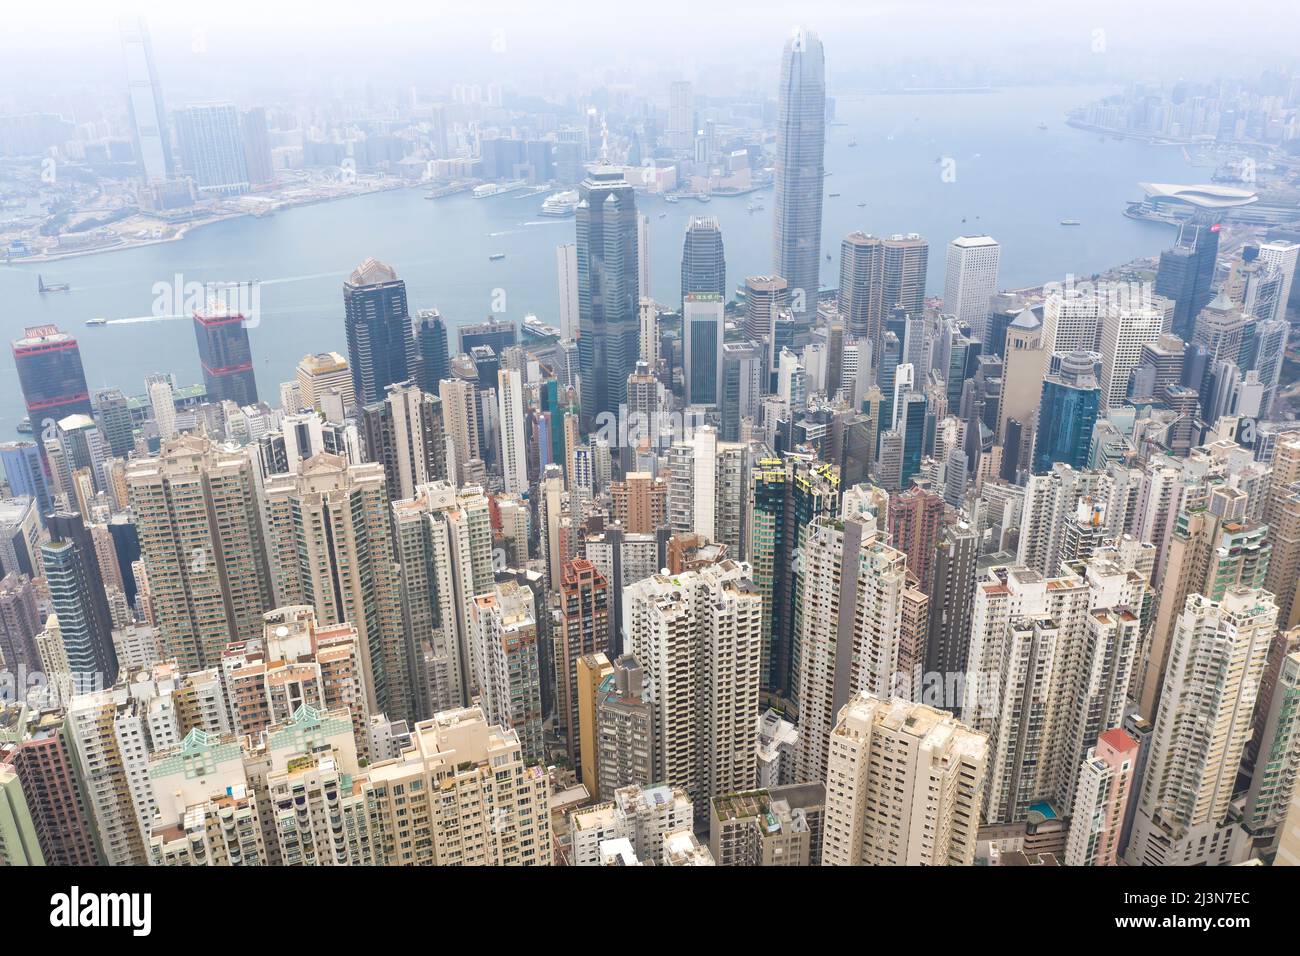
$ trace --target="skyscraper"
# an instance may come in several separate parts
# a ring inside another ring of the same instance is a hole
[[[798,28],[786,43],[783,54],[779,89],[775,172],[774,252],[773,271],[786,280],[797,326],[808,329],[816,315],[820,278],[820,241],[823,197],[825,118],[826,105],[824,51],[817,34]]]
[[[502,473],[505,481],[505,490],[511,493],[526,494],[529,488],[525,410],[522,377],[518,371],[503,369],[498,372],[498,395],[501,436]]]
[[[1104,411],[1121,406],[1125,398],[1131,373],[1139,364],[1144,346],[1157,340],[1162,333],[1163,316],[1159,309],[1147,306],[1127,306],[1121,303],[1113,303],[1105,310],[1101,319],[1100,338],[1102,362],[1100,408]]]
[[[228,309],[219,303],[212,303],[203,309],[194,311],[193,323],[208,402],[231,401],[240,406],[256,404],[258,400],[246,316]]]
[[[560,626],[556,634],[555,675],[558,720],[564,734],[570,756],[581,772],[579,711],[578,660],[586,654],[611,652],[609,583],[589,560],[576,558],[564,564],[560,593]]]
[[[1040,474],[1047,473],[1056,462],[1064,462],[1077,469],[1087,467],[1093,428],[1097,419],[1100,401],[1100,388],[1094,373],[1093,355],[1089,352],[1072,352],[1062,357],[1058,371],[1043,380],[1032,467],[1034,472]]]
[[[865,693],[855,696],[839,713],[830,741],[823,827],[822,865],[827,866],[896,865],[970,866],[974,863],[979,814],[991,758],[988,737],[972,730],[946,712],[897,698],[884,698]]]
[[[556,246],[557,272],[559,295],[559,326],[562,339],[572,339],[576,337],[580,326],[577,247],[575,243],[564,243]]]
[[[581,414],[584,431],[594,430],[601,414],[617,416],[619,408],[626,400],[626,377],[633,371],[639,354],[637,218],[633,188],[618,170],[594,166],[579,187],[580,199],[576,214],[579,315],[578,351],[581,380]]]
[[[682,325],[687,403],[691,405],[718,406],[722,393],[722,355],[724,335],[724,301],[716,292],[686,293],[683,300]]]
[[[50,540],[41,546],[41,558],[52,609],[57,619],[74,691],[84,693],[111,685],[116,680],[118,668],[116,655],[112,641],[112,623],[100,567],[90,532],[78,514],[59,512],[46,517]]]
[[[136,160],[146,182],[165,180],[173,176],[173,166],[167,122],[167,115],[155,68],[150,38],[143,18],[122,24],[122,40],[128,90],[128,99]]]
[[[360,405],[383,401],[386,386],[410,379],[416,362],[415,344],[407,304],[405,283],[397,277],[393,269],[373,258],[367,258],[351,275],[343,286],[349,366],[351,370],[355,401]]]
[[[417,488],[427,482],[447,479],[447,460],[441,399],[437,395],[426,393],[409,381],[387,386],[385,401],[364,406],[361,411],[361,433],[368,461],[381,463],[385,471],[389,498],[394,501],[413,497]]]
[[[55,423],[72,414],[92,415],[93,411],[78,345],[74,337],[51,325],[25,328],[24,336],[12,343],[12,354],[29,419],[36,434],[41,434],[48,422]]]
[[[693,217],[688,224],[684,237],[681,267],[681,299],[684,304],[689,295],[697,293],[709,293],[718,295],[725,301],[727,291],[726,284],[726,265],[722,234],[718,220],[713,217]],[[649,289],[643,289],[643,294],[649,294]]]
[[[877,350],[883,330],[883,251],[881,239],[856,230],[841,241],[839,288],[839,314],[851,336],[868,338]]]
[[[1111,728],[1099,736],[1095,747],[1090,748],[1081,767],[1073,806],[1074,814],[1068,836],[1064,863],[1068,866],[1108,866],[1117,864],[1122,830],[1127,808],[1132,799],[1139,751],[1139,743],[1119,728]]]
[[[438,394],[441,380],[450,376],[450,359],[446,323],[436,308],[418,311],[415,322],[415,330],[419,367],[418,384],[423,391],[434,395]]]
[[[944,297],[945,310],[956,317],[958,324],[968,326],[974,338],[983,340],[992,297],[997,291],[997,281],[1001,247],[991,236],[962,236],[950,241],[947,252]]]
[[[1155,295],[1166,297],[1174,301],[1174,313],[1171,331],[1186,342],[1191,340],[1196,317],[1214,296],[1211,288],[1216,268],[1220,226],[1202,213],[1181,225],[1175,246],[1161,253],[1154,289]]]
[[[213,103],[189,106],[175,113],[178,136],[186,169],[192,177],[201,194],[208,196],[232,196],[247,192],[250,187],[241,123],[237,108],[231,103]]]

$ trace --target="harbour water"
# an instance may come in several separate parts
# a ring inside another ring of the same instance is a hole
[[[159,289],[194,283],[260,281],[260,321],[250,332],[260,395],[272,403],[304,353],[326,350],[345,352],[341,283],[367,255],[385,260],[406,282],[411,309],[437,307],[453,326],[482,320],[492,313],[518,321],[531,312],[548,324],[557,323],[556,245],[574,238],[574,220],[543,217],[538,210],[547,193],[476,199],[465,193],[427,202],[414,187],[288,210],[265,219],[241,218],[198,228],[183,240],[50,263],[0,266],[0,334],[7,343],[29,326],[55,324],[78,337],[91,390],[111,386],[139,395],[146,374],[171,370],[183,385],[201,380],[192,326],[183,316],[156,318]],[[837,283],[839,239],[856,228],[877,234],[917,231],[931,242],[928,294],[942,294],[945,244],[959,234],[990,233],[1002,243],[1001,287],[1018,288],[1075,274],[1082,277],[1142,255],[1152,255],[1171,242],[1171,227],[1124,218],[1124,202],[1139,196],[1138,182],[1201,182],[1210,171],[1190,167],[1180,150],[1106,138],[1065,126],[1064,112],[1105,92],[1095,87],[1010,89],[979,95],[838,95],[836,124],[827,129],[826,194],[823,218],[822,285]],[[679,296],[681,240],[688,220],[697,214],[718,217],[724,236],[729,288],[772,267],[771,190],[703,203],[638,197],[638,206],[650,218],[652,295],[669,304]],[[8,347],[0,351],[0,438],[9,439],[25,411]],[[38,274],[71,290],[42,296],[37,291]],[[101,316],[108,324],[87,328],[85,321]]]

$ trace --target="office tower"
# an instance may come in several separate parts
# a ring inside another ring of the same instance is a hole
[[[243,141],[246,169],[250,186],[255,187],[274,184],[275,176],[269,130],[267,125],[266,110],[262,107],[255,107],[240,113],[240,130]]]
[[[1243,815],[1244,825],[1256,840],[1266,838],[1271,846],[1275,846],[1281,837],[1289,809],[1297,792],[1294,768],[1300,746],[1300,651],[1292,651],[1281,660],[1268,700],[1264,701],[1262,688],[1256,715],[1257,728],[1260,732],[1257,756]]]
[[[438,394],[440,381],[451,376],[447,329],[445,321],[437,309],[424,309],[417,312],[415,323],[416,344],[419,361],[419,374],[417,381],[422,390],[434,395]]]
[[[1300,258],[1300,243],[1281,239],[1264,242],[1259,245],[1259,260],[1278,269],[1282,275],[1282,282],[1277,295],[1278,306],[1274,318],[1285,319],[1288,305],[1297,270],[1297,263]]]
[[[105,389],[95,393],[93,400],[95,420],[108,445],[110,456],[118,458],[127,458],[134,450],[134,426],[129,402],[120,389]]]
[[[246,319],[242,314],[232,312],[214,301],[202,309],[194,312],[193,323],[207,398],[211,402],[231,401],[240,406],[256,404],[258,400]]]
[[[443,428],[442,402],[438,396],[426,393],[410,381],[387,385],[383,401],[363,406],[361,413],[361,433],[368,461],[383,464],[390,501],[414,497],[416,488],[431,481],[446,479],[446,444]]]
[[[143,560],[149,569],[154,620],[167,656],[176,658],[186,672],[216,665],[228,642],[255,639],[262,633],[261,614],[272,603],[273,583],[268,569],[254,473],[247,453],[188,435],[165,443],[158,457],[130,462],[126,475]]]
[[[637,228],[637,248],[638,288],[645,296],[649,296],[652,288],[651,281],[651,260],[649,218],[646,214],[638,214],[636,218]]]
[[[582,773],[579,714],[578,661],[586,654],[611,652],[610,606],[610,588],[608,580],[585,558],[575,558],[563,565],[560,592],[560,611],[559,628],[556,634],[555,664],[556,708],[558,722],[563,731],[568,751],[578,772]]]
[[[1103,308],[1102,299],[1095,292],[1067,288],[1048,295],[1042,306],[1042,345],[1049,353],[1094,352],[1099,348],[1100,319]]]
[[[928,401],[925,395],[915,391],[909,391],[900,394],[896,409],[896,419],[895,430],[901,438],[901,463],[897,488],[906,488],[921,470],[922,460],[925,455]]]
[[[39,576],[38,549],[41,525],[34,500],[28,496],[11,498],[0,498],[0,575],[23,575],[30,578]]]
[[[934,582],[934,565],[936,558],[936,550],[944,523],[945,510],[943,498],[928,486],[916,485],[898,494],[891,496],[888,510],[889,530],[893,545],[907,556],[907,566],[926,594],[930,593]]]
[[[883,329],[883,245],[880,239],[856,230],[841,241],[839,292],[839,314],[851,335],[868,339],[878,352]]]
[[[947,252],[944,297],[945,311],[955,316],[958,325],[969,327],[974,338],[983,340],[992,296],[996,293],[1000,252],[1000,246],[991,236],[963,236],[950,241]]]
[[[1199,594],[1219,602],[1231,587],[1265,588],[1274,542],[1269,539],[1269,527],[1244,517],[1244,495],[1226,487],[1212,490],[1206,502],[1179,509],[1167,543],[1158,586],[1158,602],[1143,667],[1139,710],[1151,720],[1156,715],[1175,626],[1191,594]]]
[[[779,276],[748,276],[745,281],[745,309],[744,330],[749,339],[766,344],[769,366],[774,367],[775,354],[773,350],[774,330],[780,315],[787,307],[789,282]]]
[[[687,404],[702,406],[718,406],[722,391],[722,353],[725,330],[724,321],[724,301],[717,293],[689,293],[684,296],[682,318]]]
[[[201,195],[208,197],[226,197],[246,193],[250,186],[239,113],[235,106],[229,103],[213,103],[189,106],[175,112],[177,135],[186,171],[191,175]]]
[[[1025,567],[992,567],[976,588],[962,713],[964,722],[990,735],[990,770],[984,817],[988,823],[1022,822],[1034,804],[1047,800],[1062,815],[1069,815],[1086,750],[1104,730],[1122,723],[1149,591],[1143,576],[1100,556],[1086,562],[1082,574],[1050,578]]]
[[[1245,365],[1241,360],[1242,346],[1246,331],[1247,317],[1228,295],[1225,288],[1221,288],[1216,296],[1195,315],[1191,344],[1203,346],[1211,367],[1218,361],[1227,361],[1237,365]]]
[[[807,526],[819,515],[839,512],[839,473],[833,465],[792,457],[785,459],[762,458],[753,467],[747,509],[749,520],[746,556],[752,570],[752,581],[762,598],[764,631],[762,662],[763,689],[781,696],[792,691],[794,674],[793,665],[794,552],[801,547]]]
[[[122,41],[127,83],[128,100],[135,155],[143,179],[148,183],[172,178],[173,166],[167,122],[167,115],[154,63],[150,39],[144,19],[125,22],[122,27]]]
[[[79,776],[79,769],[66,714],[60,709],[29,709],[20,703],[0,704],[0,790],[14,786],[3,782],[9,774],[19,788],[43,864],[51,866],[93,866],[102,862]],[[31,857],[35,856],[29,846],[25,851]]]
[[[1079,771],[1078,783],[1073,805],[1073,816],[1067,840],[1064,862],[1066,866],[1110,866],[1118,864],[1122,830],[1127,810],[1132,798],[1139,750],[1139,743],[1121,729],[1113,727],[1100,735],[1095,746],[1090,748]]]
[[[769,788],[712,798],[710,812],[710,851],[718,866],[817,866],[821,864],[822,823],[825,801],[825,786],[821,782]]]
[[[1034,472],[1040,474],[1050,471],[1054,463],[1063,462],[1074,468],[1085,468],[1088,463],[1094,425],[1098,416],[1101,390],[1094,373],[1093,355],[1089,352],[1072,352],[1061,357],[1059,368],[1043,380],[1039,407],[1032,466]]]
[[[720,437],[723,441],[738,442],[742,435],[742,421],[755,421],[763,387],[764,373],[761,349],[753,342],[723,342],[721,364],[722,391],[720,401],[721,418]]]
[[[987,736],[968,728],[949,714],[921,704],[863,693],[854,696],[839,714],[832,736],[827,770],[821,865],[973,865],[980,806],[991,760]]]
[[[1162,316],[1159,310],[1151,307],[1130,307],[1122,305],[1111,305],[1102,313],[1099,337],[1102,360],[1101,382],[1101,411],[1120,407],[1124,402],[1131,374],[1141,359],[1143,346],[1156,341],[1161,335]]]
[[[480,655],[481,692],[480,703],[485,719],[506,730],[516,732],[525,762],[543,762],[545,757],[542,735],[541,677],[536,615],[532,591],[513,582],[505,582],[474,598],[472,610],[473,642]]]
[[[667,129],[668,145],[674,150],[688,150],[692,147],[696,130],[693,87],[689,81],[675,81],[670,84]]]
[[[336,389],[345,410],[356,404],[357,398],[347,360],[337,352],[324,352],[304,356],[298,364],[296,372],[300,401],[303,409],[323,410],[323,402]]]
[[[268,555],[276,605],[311,604],[322,626],[349,622],[357,629],[366,679],[367,710],[401,720],[410,716],[414,703],[411,651],[404,634],[400,588],[395,562],[384,471],[380,464],[349,465],[344,458],[323,453],[307,461],[297,475],[274,475],[264,483],[264,505]]]
[[[546,772],[541,765],[526,766],[518,733],[489,724],[479,707],[442,712],[414,726],[410,747],[394,759],[371,764],[365,772],[376,795],[376,811],[384,836],[386,864],[392,865],[552,865],[552,841]]]
[[[476,386],[471,382],[458,378],[442,380],[439,392],[442,404],[444,430],[449,449],[454,450],[454,457],[448,454],[447,469],[447,478],[457,484],[466,484],[466,472],[469,462],[483,458],[480,444],[479,405]]]
[[[25,328],[23,337],[12,342],[12,354],[27,412],[34,433],[40,435],[47,426],[73,414],[91,415],[93,411],[77,342],[75,338],[51,325]]]
[[[726,265],[722,234],[718,220],[713,217],[693,217],[687,227],[683,244],[681,268],[681,297],[683,313],[688,297],[694,294],[705,293],[717,295],[724,303],[727,294],[726,277]],[[648,288],[643,287],[643,292],[648,293]]]
[[[808,525],[795,578],[794,607],[795,669],[792,716],[798,716],[799,738],[795,750],[794,774],[796,781],[825,779],[828,747],[837,716],[855,692],[891,693],[898,674],[903,595],[906,585],[906,559],[902,552],[890,547],[870,516],[861,519],[820,516]]]
[[[745,564],[728,560],[670,578],[658,574],[625,588],[625,616],[629,649],[644,669],[644,696],[652,708],[654,734],[654,780],[686,790],[694,802],[698,824],[707,810],[708,796],[749,790],[755,783],[763,605]]]
[[[0,468],[12,494],[19,497],[28,497],[34,500],[39,515],[43,516],[52,510],[52,500],[42,461],[42,449],[32,442],[19,441],[0,443]]]
[[[90,532],[78,514],[56,512],[45,519],[51,539],[40,546],[41,562],[53,612],[56,616],[74,690],[83,692],[110,684],[116,679],[118,668],[111,636],[112,622],[98,560]]]
[[[508,348],[517,344],[517,326],[513,321],[496,319],[489,317],[485,322],[475,324],[463,325],[458,330],[459,352],[470,355],[477,346],[489,346],[494,354],[499,356]]]
[[[1154,287],[1155,294],[1173,300],[1174,310],[1172,326],[1162,330],[1170,331],[1185,341],[1191,341],[1195,318],[1214,295],[1211,288],[1215,274],[1219,241],[1220,224],[1210,222],[1202,213],[1182,224],[1175,245],[1161,254]]]
[[[774,170],[775,192],[773,272],[786,281],[796,325],[807,330],[816,316],[820,281],[820,242],[824,181],[825,93],[825,72],[823,46],[817,34],[799,29],[787,40],[783,54],[778,99],[776,154]]]
[[[1240,862],[1246,855],[1244,833],[1229,813],[1242,754],[1250,731],[1252,714],[1277,618],[1277,608],[1267,591],[1232,587],[1219,602],[1196,594],[1190,597],[1176,624],[1131,842],[1125,856],[1133,865],[1189,865]]]
[[[640,354],[638,308],[641,295],[638,284],[637,220],[634,191],[620,171],[595,166],[579,186],[580,200],[576,214],[579,314],[578,354],[582,380],[581,397],[583,431],[595,430],[598,415],[616,416],[626,397],[626,380]]]
[[[502,472],[505,482],[505,490],[509,493],[527,494],[529,488],[525,409],[522,377],[518,371],[505,369],[498,373],[498,395],[501,435]]]
[[[908,316],[918,317],[923,315],[926,277],[928,266],[928,241],[916,233],[890,235],[882,241],[882,283],[881,304],[883,315],[887,316],[899,309]]]
[[[1016,293],[995,293],[990,304],[989,319],[983,343],[983,354],[1001,359],[1006,356],[1006,330],[1020,315],[1026,308],[1024,301]]]
[[[556,252],[559,298],[559,326],[562,339],[575,339],[579,329],[580,314],[579,305],[577,243],[564,243],[556,246]]]
[[[43,443],[52,484],[52,491],[64,501],[69,509],[80,511],[88,517],[88,505],[97,492],[106,489],[103,470],[107,454],[106,442],[90,415],[68,415],[51,428],[46,427]]]
[[[1249,369],[1257,372],[1263,391],[1259,413],[1261,418],[1273,418],[1280,410],[1275,408],[1277,392],[1281,385],[1286,346],[1290,331],[1290,324],[1280,319],[1272,320],[1261,320],[1252,324],[1249,330],[1252,339],[1249,358],[1244,354],[1246,350],[1243,346],[1243,359]]]
[[[967,659],[969,622],[974,593],[980,536],[969,523],[961,522],[953,524],[945,524],[940,533],[933,556],[933,581],[929,595],[928,637],[925,660],[925,672],[946,675],[965,673]],[[945,697],[944,706],[956,711],[960,710],[961,699]]]
[[[390,266],[368,257],[350,276],[344,284],[345,325],[348,345],[348,363],[352,377],[354,400],[360,405],[383,401],[385,386],[410,379],[415,369],[415,344],[407,302],[405,285]]]

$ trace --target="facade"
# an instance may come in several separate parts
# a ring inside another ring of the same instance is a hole
[[[695,294],[714,294],[725,300],[727,294],[726,277],[726,265],[722,233],[717,219],[713,217],[693,217],[687,227],[683,244],[681,271],[681,297],[683,308],[688,296]],[[649,288],[643,287],[642,292],[648,294]]]
[[[348,345],[348,364],[351,374],[355,401],[361,405],[384,401],[386,386],[410,379],[415,371],[416,345],[408,310],[405,284],[389,266],[370,257],[355,270],[344,284],[345,325]]]

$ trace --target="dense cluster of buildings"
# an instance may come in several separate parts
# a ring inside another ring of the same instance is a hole
[[[683,236],[680,299],[652,301],[637,187],[621,166],[591,165],[577,190],[573,243],[557,255],[567,316],[561,337],[528,338],[510,321],[451,326],[436,309],[414,309],[394,267],[368,258],[342,284],[343,351],[306,355],[273,404],[258,398],[245,317],[227,308],[197,308],[193,320],[205,383],[189,391],[159,373],[138,398],[88,389],[75,339],[49,326],[12,343],[19,384],[40,440],[0,445],[0,862],[24,864],[275,865],[1132,865],[1294,863],[1300,850],[1300,442],[1283,373],[1299,243],[1265,234],[1225,262],[1214,223],[1184,225],[1149,289],[1075,284],[1024,297],[999,291],[1000,244],[990,236],[959,236],[946,245],[943,299],[925,297],[930,244],[922,236],[850,234],[840,244],[838,286],[819,288],[826,79],[820,40],[800,31],[784,49],[774,170],[777,209],[771,274],[745,277],[733,300],[719,221],[695,217]],[[690,90],[673,85],[665,143],[686,153],[697,143]],[[196,113],[189,136],[210,138],[237,117]]]

